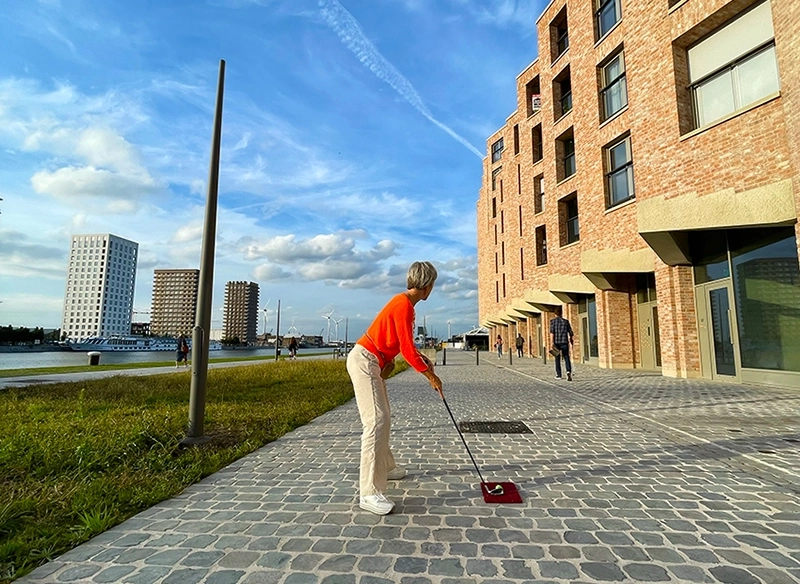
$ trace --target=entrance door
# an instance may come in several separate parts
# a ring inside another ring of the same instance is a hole
[[[660,336],[659,335],[657,302],[653,301],[638,304],[639,339],[640,343],[641,364],[643,369],[652,370],[657,370],[661,368]]]
[[[740,367],[739,360],[738,342],[735,325],[735,314],[731,303],[732,293],[730,280],[713,282],[698,287],[698,323],[701,341],[702,363],[705,376],[714,379],[738,380]]]

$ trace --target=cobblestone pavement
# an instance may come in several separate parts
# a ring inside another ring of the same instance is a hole
[[[408,584],[485,582],[490,583],[703,582],[782,584],[800,582],[800,391],[671,379],[655,374],[577,366],[575,382],[553,380],[552,368],[534,359],[514,359],[513,366],[487,353],[477,367],[474,354],[450,350],[446,366],[438,367],[450,406],[459,421],[520,420],[532,430],[526,434],[465,434],[487,480],[515,482],[524,500],[522,505],[484,504],[474,470],[442,404],[423,378],[409,370],[389,381],[395,457],[410,471],[405,480],[390,483],[389,497],[397,503],[394,513],[383,518],[359,510],[356,501],[360,425],[353,401],[244,458],[194,486],[36,570],[21,582],[241,583]]]

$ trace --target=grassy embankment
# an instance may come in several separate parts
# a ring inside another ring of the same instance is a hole
[[[264,364],[209,371],[205,432],[215,439],[203,447],[181,449],[179,442],[185,434],[188,415],[188,377],[181,372],[144,377],[119,376],[107,379],[6,389],[0,396],[0,583],[6,583],[139,512],[182,491],[187,486],[352,398],[353,394],[343,360],[312,360]],[[409,366],[399,361],[396,373]]]
[[[0,378],[40,375],[52,374],[88,372],[131,369],[140,369],[166,367],[174,367],[175,363],[174,359],[165,361],[154,362],[102,364],[94,366],[86,365],[80,365],[49,367],[8,369],[0,370]],[[217,358],[210,358],[209,363],[257,361],[262,362],[274,361],[274,354],[269,355]],[[325,357],[325,353],[301,354],[297,357]],[[284,353],[278,359],[287,361],[288,355]],[[329,352],[326,357],[331,357]]]

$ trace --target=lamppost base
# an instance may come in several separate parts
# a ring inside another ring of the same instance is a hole
[[[179,443],[181,447],[185,447],[198,446],[205,444],[211,441],[213,439],[209,436],[191,437],[187,436],[182,439]]]

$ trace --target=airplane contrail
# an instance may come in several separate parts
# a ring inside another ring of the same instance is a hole
[[[371,41],[367,38],[357,20],[336,0],[318,0],[322,15],[326,22],[336,33],[344,45],[353,52],[360,62],[379,78],[386,82],[390,86],[413,107],[431,122],[482,159],[484,155],[464,138],[449,127],[435,118],[425,104],[413,86],[377,49]]]

